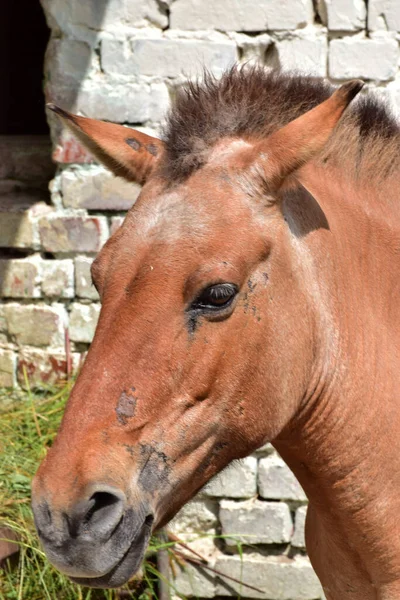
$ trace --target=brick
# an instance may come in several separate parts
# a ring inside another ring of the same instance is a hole
[[[75,34],[83,27],[95,30],[108,29],[112,30],[119,26],[140,27],[151,25],[161,28],[168,27],[168,19],[165,6],[155,0],[84,0],[69,0],[66,4],[65,0],[43,0],[42,4],[49,20],[66,34]]]
[[[242,31],[253,32],[257,31],[295,29],[302,27],[312,22],[314,17],[312,0],[292,0],[286,3],[279,0],[220,0],[216,2],[212,0],[175,0],[170,9],[170,27],[178,29],[195,30],[215,29],[225,31]]]
[[[21,193],[22,194],[11,194],[6,196],[0,197],[0,247],[40,249],[40,241],[37,224],[39,219],[44,215],[51,213],[53,209],[40,200],[40,196]]]
[[[65,259],[63,260],[44,260],[41,264],[42,286],[42,292],[44,296],[51,298],[74,298],[74,262],[70,259]]]
[[[171,573],[171,577],[174,588],[180,597],[187,598],[195,597],[196,598],[213,598],[216,594],[216,579],[213,574],[200,567],[195,567],[186,562],[184,569],[180,565],[176,565],[175,570],[175,574]]]
[[[194,497],[196,498],[185,505],[168,525],[168,530],[174,533],[180,539],[185,542],[186,546],[199,554],[207,560],[213,560],[215,555],[216,549],[214,541],[219,524],[218,519],[218,501],[214,499]],[[182,577],[185,579],[187,574],[182,573]]]
[[[387,30],[400,31],[400,3],[396,0],[368,0],[368,29],[372,31],[379,30]]]
[[[29,345],[41,347],[48,346],[59,347],[64,345],[64,329],[67,322],[67,315],[64,307],[58,303],[51,306],[33,305],[21,305],[14,303],[6,304],[4,309],[8,332],[18,345]]]
[[[77,101],[77,110],[88,116],[100,119],[122,123],[137,123],[149,121],[161,121],[169,107],[169,95],[167,87],[164,83],[139,84],[131,83],[120,83],[105,80],[100,86],[97,82],[88,81],[83,83]]]
[[[51,142],[49,136],[31,135],[22,136],[22,135],[0,136],[0,178],[26,181],[33,185],[42,183],[46,184],[54,175],[55,167],[51,159]]]
[[[366,25],[366,18],[367,14],[366,5],[364,0],[325,0],[327,19],[327,24],[330,31],[354,31],[364,29]]]
[[[301,506],[296,510],[294,531],[291,542],[293,546],[300,548],[305,548],[305,525],[307,510],[307,506]]]
[[[169,24],[166,8],[167,2],[163,3],[157,2],[157,0],[124,0],[124,20],[131,26],[138,27],[149,23],[154,26],[155,25],[161,28],[166,28]],[[115,15],[119,16],[119,11],[116,7]],[[108,8],[109,14],[111,13],[110,8]]]
[[[220,510],[219,515],[222,527],[222,534],[229,537],[224,538],[227,546],[236,546],[238,542],[249,545],[256,544],[281,544],[288,543],[292,534],[293,528],[292,520],[289,508],[287,504],[279,502],[268,502],[256,500],[251,500],[243,502],[237,502],[229,500],[222,500],[220,504]]]
[[[70,339],[75,342],[88,343],[92,341],[97,323],[100,312],[100,305],[96,304],[85,305],[78,303],[73,303],[70,315],[69,324],[69,331]]]
[[[256,478],[257,474],[257,459],[254,457],[248,457],[229,466],[204,487],[203,492],[206,496],[215,497],[247,498],[255,496],[257,492]]]
[[[260,588],[260,592],[243,586],[230,580],[223,580],[222,576],[218,578],[216,589],[217,596],[237,595],[248,598],[254,598],[280,600],[315,600],[322,597],[322,591],[321,586],[313,570],[308,558],[299,556],[294,559],[290,559],[284,556],[270,556],[248,555],[244,554],[242,558],[238,556],[220,556],[216,561],[215,566],[217,570],[237,579],[242,582]]]
[[[141,190],[141,186],[132,182],[125,181],[124,179],[115,176],[101,167],[94,165],[92,167],[81,170],[64,171],[61,175],[61,188],[62,198],[64,206],[74,208],[82,208],[90,210],[128,210],[135,202]]]
[[[39,222],[39,230],[42,247],[49,252],[59,253],[82,252],[94,253],[98,252],[107,239],[108,235],[108,226],[106,216],[95,217],[78,215],[68,216],[58,213],[56,213],[46,218],[42,218]]]
[[[261,497],[272,500],[279,499],[302,501],[307,500],[303,490],[292,472],[282,459],[277,455],[271,455],[260,459],[258,469],[258,486]]]
[[[16,383],[16,368],[17,360],[16,353],[10,350],[0,348],[0,387],[15,387]]]
[[[379,81],[385,81],[394,78],[396,73],[399,50],[397,41],[391,38],[360,39],[358,38],[351,37],[347,38],[331,40],[329,54],[329,76],[335,79],[344,79],[357,77]]]
[[[125,217],[120,216],[116,216],[111,218],[110,235],[113,235],[118,228],[122,225],[125,219]]]
[[[328,44],[326,35],[307,34],[307,36],[303,35],[278,41],[275,45],[279,66],[284,69],[295,69],[304,73],[319,76],[326,76],[327,72]]]
[[[221,73],[237,60],[236,44],[230,41],[220,42],[185,39],[146,39],[134,38],[128,48],[126,42],[105,39],[102,43],[102,67],[106,73],[122,74],[132,76],[146,75],[148,76],[173,77],[193,75],[198,73],[200,65],[204,66],[216,74]]]
[[[37,298],[41,297],[39,266],[40,257],[35,256],[22,259],[0,259],[0,297],[9,298]]]
[[[266,50],[273,44],[273,38],[269,35],[265,33],[256,35],[249,35],[242,33],[230,32],[230,38],[234,40],[239,50],[240,58],[241,62],[258,61],[258,60],[265,61]]]
[[[99,296],[97,291],[92,282],[90,270],[93,259],[88,257],[84,257],[80,256],[80,257],[75,258],[75,281],[76,295],[79,297],[94,300],[99,300]]]
[[[218,505],[217,501],[206,498],[202,499],[195,499],[186,504],[178,513],[167,527],[177,535],[181,534],[214,532],[218,524]]]
[[[44,384],[50,385],[59,383],[67,378],[67,360],[64,350],[42,350],[24,347],[19,351],[17,374],[19,384],[24,388],[26,387],[25,372],[27,377],[29,385],[32,388],[40,386]],[[71,361],[72,373],[77,371],[80,360],[80,354],[76,353],[71,353]]]
[[[86,148],[67,130],[63,129],[58,139],[52,155],[53,162],[64,164],[89,164],[93,162],[94,158]]]

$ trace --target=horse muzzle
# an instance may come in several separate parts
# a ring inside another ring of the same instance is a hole
[[[67,509],[53,506],[43,496],[34,501],[32,506],[37,530],[47,556],[51,563],[59,570],[70,577],[76,583],[91,587],[117,587],[123,584],[138,570],[144,555],[151,533],[154,518],[148,507],[143,503],[134,508],[130,506],[124,493],[113,486],[96,484],[88,489],[83,499],[79,500]]]

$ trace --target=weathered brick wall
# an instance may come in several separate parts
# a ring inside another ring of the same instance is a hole
[[[170,525],[170,529],[183,540],[190,541],[191,547],[207,558],[215,569],[248,584],[259,588],[262,592],[255,591],[220,577],[215,577],[209,572],[191,567],[184,570],[178,568],[174,584],[181,594],[203,598],[218,596],[240,595],[245,598],[266,598],[274,600],[314,600],[322,597],[321,587],[305,554],[304,527],[306,511],[306,498],[302,489],[289,469],[268,443],[252,456],[232,465],[204,488],[197,498],[185,506]]]
[[[45,61],[45,91],[47,99],[82,114],[144,128],[152,133],[158,131],[164,114],[179,85],[188,77],[199,73],[202,63],[217,74],[235,61],[257,60],[268,66],[294,68],[330,78],[334,83],[360,76],[396,108],[400,103],[399,47],[400,7],[399,0],[237,0],[41,0],[52,33]],[[50,381],[66,373],[65,330],[69,332],[73,364],[77,366],[93,335],[99,312],[98,296],[90,281],[89,266],[107,237],[121,224],[124,214],[138,195],[139,188],[115,178],[95,163],[68,133],[62,130],[54,115],[50,115],[54,160],[59,164],[48,193],[47,182],[53,177],[49,142],[44,138],[0,139],[0,246],[3,250],[0,265],[0,386],[23,383],[23,366],[33,383],[43,379]],[[277,599],[319,599],[321,593],[304,552],[303,530],[306,499],[291,473],[269,447],[242,462],[209,485],[201,496],[183,510],[173,527],[181,534],[206,532],[209,536],[193,543],[215,562],[216,568],[265,590],[264,596],[243,587],[241,596]],[[240,588],[200,572],[178,575],[177,586],[181,592],[207,597],[235,594]],[[212,539],[219,534],[237,534],[244,544],[243,566],[234,542]]]

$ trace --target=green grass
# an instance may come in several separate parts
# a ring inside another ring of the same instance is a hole
[[[75,585],[51,566],[41,548],[35,531],[30,503],[30,491],[31,481],[39,465],[56,434],[72,384],[72,382],[62,387],[34,392],[0,390],[0,527],[15,532],[20,549],[17,564],[0,571],[0,600],[116,600],[120,599],[157,600],[159,580],[165,581],[175,595],[185,599],[157,569],[157,551],[167,550],[171,573],[175,571],[175,564],[185,569],[187,564],[200,565],[211,573],[218,574],[206,561],[170,532],[164,531],[162,538],[152,537],[140,574],[119,590],[93,590]],[[260,591],[241,581],[233,580],[247,588]]]
[[[0,390],[0,527],[7,527],[18,535],[20,550],[18,565],[0,571],[0,600],[115,600],[121,598],[136,598],[140,600],[151,600],[156,597],[158,575],[155,566],[155,543],[153,539],[149,558],[145,561],[141,577],[135,579],[119,590],[92,590],[75,585],[53,568],[47,560],[40,546],[35,532],[30,504],[30,487],[32,478],[42,458],[55,436],[70,389],[69,385],[62,388],[33,393],[29,392],[13,392]]]

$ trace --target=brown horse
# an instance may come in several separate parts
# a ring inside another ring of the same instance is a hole
[[[163,142],[124,127],[80,117],[52,107],[90,150],[116,174],[146,184],[121,228],[108,241],[93,264],[92,275],[103,305],[93,344],[69,400],[58,436],[36,475],[33,486],[33,504],[38,532],[50,561],[77,582],[98,587],[120,586],[137,570],[152,530],[163,525],[213,476],[235,458],[244,457],[270,439],[297,476],[310,499],[307,533],[307,549],[329,600],[390,600],[400,598],[400,413],[399,404],[400,308],[399,295],[400,209],[397,186],[400,143],[399,130],[384,108],[369,97],[359,99],[339,118],[362,84],[356,80],[336,90],[311,78],[267,73],[258,68],[232,69],[219,82],[207,76],[203,83],[189,85],[180,95],[168,119]]]

